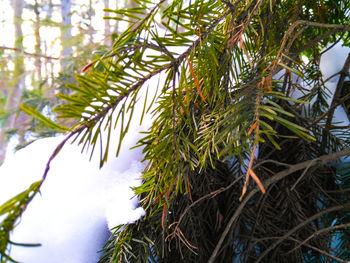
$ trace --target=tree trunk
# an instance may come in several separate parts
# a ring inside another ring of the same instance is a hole
[[[2,164],[5,158],[8,141],[8,132],[15,128],[16,115],[16,111],[20,105],[20,101],[25,82],[24,76],[25,74],[23,57],[21,53],[17,52],[14,59],[14,66],[13,77],[11,82],[9,82],[8,91],[8,95],[4,110],[9,114],[3,126],[0,131],[0,164]],[[14,16],[15,38],[15,48],[23,50],[23,42],[22,40],[23,36],[22,27],[21,29],[22,23],[21,19],[24,5],[24,0],[13,0]]]

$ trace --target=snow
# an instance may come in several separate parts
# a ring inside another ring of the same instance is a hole
[[[334,74],[340,71],[344,65],[344,63],[347,57],[350,52],[350,48],[348,47],[344,47],[343,48],[342,43],[338,43],[332,48],[321,56],[320,67],[321,71],[323,75],[324,79],[327,79]],[[331,82],[335,82],[339,79],[339,75],[337,75],[330,80]]]
[[[130,130],[124,139],[119,157],[115,159],[116,142],[112,143],[109,159],[102,169],[98,168],[98,154],[95,154],[90,163],[89,154],[81,154],[81,148],[74,144],[67,143],[53,161],[47,178],[41,189],[41,194],[36,196],[23,215],[20,222],[11,236],[11,240],[18,243],[42,244],[38,247],[11,246],[11,256],[18,261],[26,263],[57,263],[97,262],[99,257],[98,251],[102,249],[110,234],[110,230],[119,224],[133,223],[145,214],[144,210],[138,206],[138,201],[130,187],[138,186],[141,182],[140,178],[144,165],[141,161],[143,156],[141,148],[131,149],[141,137],[140,131],[147,129],[150,123],[150,119],[145,119],[142,126],[139,126],[139,111],[131,123]],[[60,136],[38,140],[8,158],[0,169],[0,204],[24,190],[28,188],[30,184],[41,179],[46,163],[56,146],[63,140],[65,136]],[[118,129],[114,132],[118,134]]]
[[[347,57],[350,52],[350,47],[343,47],[341,43],[339,43],[332,48],[321,56],[320,65],[320,69],[322,73],[324,80],[328,79],[328,78],[337,73],[343,68],[345,61]],[[337,123],[340,127],[342,125],[347,126],[345,125],[350,125],[350,122],[343,107],[342,106],[338,106],[335,111],[335,117],[333,121]],[[339,74],[330,79],[325,85],[331,92],[332,96],[335,91],[339,77]],[[333,96],[327,99],[330,105],[333,97]]]

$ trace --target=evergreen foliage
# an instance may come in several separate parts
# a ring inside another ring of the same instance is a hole
[[[84,74],[77,76],[77,84],[68,86],[74,94],[58,96],[68,102],[55,109],[59,117],[77,119],[67,138],[74,137],[85,147],[94,151],[97,141],[104,130],[108,133],[108,140],[101,149],[101,167],[106,160],[111,132],[117,121],[121,123],[119,145],[127,131],[140,91],[148,90],[147,81],[163,75],[165,79],[154,98],[144,101],[144,114],[155,105],[153,126],[138,144],[144,147],[144,160],[147,164],[143,177],[143,184],[135,189],[146,212],[146,216],[134,225],[118,226],[107,244],[100,262],[323,262],[350,260],[349,217],[349,166],[335,161],[350,154],[349,127],[341,127],[333,122],[334,110],[338,105],[346,105],[349,95],[345,79],[349,74],[350,55],[345,61],[335,92],[328,91],[319,68],[320,56],[328,45],[342,41],[344,45],[350,46],[349,1],[311,1],[280,0],[220,1],[208,0],[186,1],[180,0],[152,2],[147,0],[135,0],[138,6],[120,10],[111,10],[108,19],[124,20],[130,24],[129,28],[117,37],[111,50],[90,63],[84,69]],[[11,228],[0,225],[0,231],[11,231],[15,219],[11,218]],[[1,240],[0,253],[5,256],[6,241]],[[292,97],[296,91],[304,95],[299,98]],[[331,104],[327,103],[327,95],[333,98]],[[0,216],[9,211],[0,209]],[[308,89],[301,86],[303,81]],[[64,141],[51,158],[58,152]]]

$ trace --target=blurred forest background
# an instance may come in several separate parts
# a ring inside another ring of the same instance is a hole
[[[74,74],[78,73],[94,58],[107,50],[111,47],[112,39],[116,37],[121,30],[125,30],[122,24],[115,20],[102,19],[110,14],[102,12],[106,8],[116,9],[132,6],[133,2],[129,0],[91,0],[85,1],[75,0],[1,0],[0,29],[1,34],[0,45],[0,166],[4,161],[9,140],[15,137],[17,148],[21,148],[36,139],[53,135],[58,131],[43,124],[38,120],[23,113],[20,109],[20,104],[29,105],[54,121],[60,122],[64,125],[71,126],[66,120],[56,120],[52,108],[60,103],[55,94],[69,94],[69,89],[65,88],[65,83],[75,83]]]

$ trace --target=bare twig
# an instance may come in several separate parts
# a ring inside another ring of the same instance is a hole
[[[306,167],[301,175],[293,185],[291,188],[291,191],[293,191],[296,186],[302,179],[305,175],[311,166],[313,166],[315,160],[312,160],[307,167]]]
[[[168,239],[178,236],[181,241],[194,253],[195,253],[191,248],[187,246],[186,242],[179,236],[180,232],[187,242],[188,243],[189,243],[184,236],[180,229],[180,225],[184,217],[190,209],[202,201],[208,198],[212,198],[217,195],[229,189],[244,177],[242,175],[237,178],[231,183],[227,186],[219,189],[203,196],[195,201],[184,210],[180,217],[178,221],[173,223],[168,227],[170,228],[174,226],[175,226],[174,231],[165,238]],[[192,248],[196,248],[195,247],[191,245]]]
[[[284,163],[270,159],[266,160],[264,160],[260,162],[253,167],[254,170],[258,167],[266,163],[272,163],[276,165],[281,166],[289,167],[292,165],[285,163]]]

